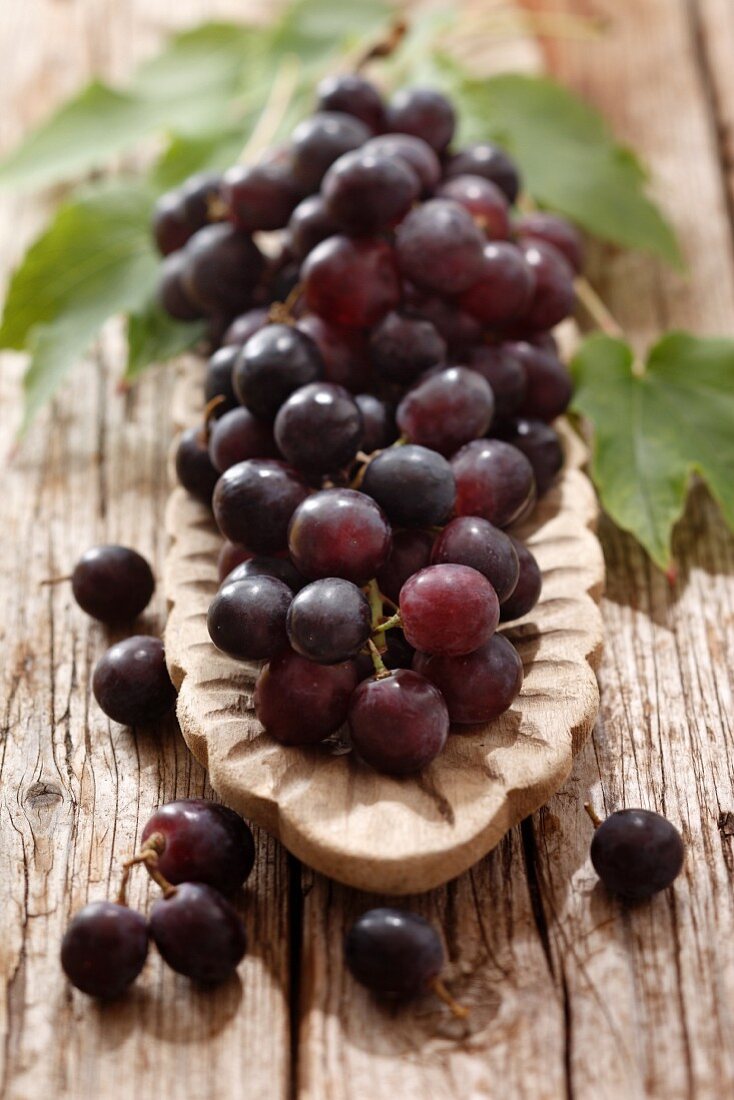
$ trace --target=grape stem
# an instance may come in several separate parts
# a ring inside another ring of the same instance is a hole
[[[464,1020],[468,1018],[470,1009],[456,1001],[440,978],[436,977],[429,983],[429,987],[450,1009],[452,1013],[456,1018]]]
[[[624,331],[596,291],[584,276],[578,276],[575,280],[575,287],[578,300],[599,329],[607,335],[614,338],[625,339]]]
[[[56,585],[61,583],[70,582],[72,579],[72,575],[64,575],[44,579],[39,582],[39,586],[43,587]]]
[[[140,863],[144,864],[151,878],[162,889],[164,897],[170,896],[177,889],[162,874],[158,867],[159,857],[165,847],[165,839],[161,833],[153,833],[144,843],[139,852],[123,864],[123,871],[117,901],[121,905],[127,905],[127,888],[129,879],[133,866]]]
[[[587,801],[583,805],[585,810],[592,822],[595,828],[597,828],[602,824],[602,820],[595,811],[591,803]]]
[[[383,600],[376,580],[374,579],[369,582],[367,592],[371,615],[371,625],[373,631],[377,630],[381,621],[384,617]]]
[[[295,319],[293,315],[293,310],[297,304],[302,294],[302,285],[298,282],[290,291],[285,301],[272,303],[268,312],[268,321],[271,323],[277,323],[286,324],[291,326],[295,324]]]
[[[395,614],[381,623],[373,633],[379,633],[381,634],[390,629],[402,626],[402,619],[399,610]]]
[[[400,18],[395,20],[383,38],[369,46],[357,59],[354,66],[354,73],[360,73],[371,61],[389,57],[396,51],[408,32],[410,26],[406,20]]]
[[[390,672],[385,665],[380,653],[377,647],[373,641],[369,638],[368,643],[370,654],[372,659],[375,671],[375,679],[382,679],[391,676]]]

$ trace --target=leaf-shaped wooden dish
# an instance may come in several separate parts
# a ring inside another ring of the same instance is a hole
[[[375,773],[337,743],[306,749],[282,747],[265,733],[254,715],[251,695],[258,666],[239,663],[220,653],[209,640],[206,624],[208,606],[217,589],[217,554],[222,541],[209,511],[177,487],[171,495],[165,520],[170,545],[164,577],[170,609],[165,641],[170,672],[179,691],[178,716],[185,743],[209,771],[212,785],[227,804],[276,835],[301,861],[335,879],[366,890],[396,894],[425,891],[459,875],[492,848],[509,828],[543,804],[566,781],[574,755],[591,731],[598,709],[598,689],[594,670],[601,650],[602,624],[597,604],[605,578],[601,549],[593,531],[598,512],[594,490],[581,468],[587,456],[583,445],[566,424],[561,426],[567,461],[558,482],[540,502],[531,520],[517,530],[534,552],[544,573],[541,600],[527,618],[505,630],[521,655],[526,675],[521,693],[509,712],[485,727],[466,727],[451,736],[442,754],[420,777],[397,780]],[[201,418],[201,364],[190,361],[181,367],[179,420],[184,424]]]

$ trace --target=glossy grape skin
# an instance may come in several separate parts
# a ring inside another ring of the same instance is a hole
[[[343,231],[355,235],[368,235],[383,231],[397,224],[405,215],[418,197],[420,185],[415,173],[399,158],[390,158],[386,155],[360,149],[341,156],[327,172],[322,183],[322,193],[327,209]]]
[[[290,249],[296,258],[302,260],[323,240],[338,233],[339,227],[337,220],[328,208],[322,194],[313,194],[302,200],[292,212],[288,225],[288,240]]]
[[[418,178],[424,198],[431,194],[439,181],[441,173],[440,161],[432,147],[422,139],[406,133],[385,133],[369,140],[363,148],[367,151],[401,159],[411,168]]]
[[[382,240],[370,238],[351,238],[338,234],[321,242],[307,257],[301,269],[304,300],[308,308],[333,324],[363,328],[374,325],[386,314],[397,306],[400,298],[400,286],[394,253],[389,244]]]
[[[500,603],[511,595],[517,584],[519,576],[519,559],[511,538],[486,520],[473,516],[462,516],[454,519],[439,534],[433,544],[430,560],[431,564],[454,563],[469,566],[483,574],[492,584]]]
[[[361,587],[373,578],[388,556],[392,545],[391,528],[378,504],[369,496],[350,489],[331,489],[315,493],[304,501],[295,512],[290,524],[288,538],[289,553],[296,568],[308,579],[340,577]]]
[[[182,197],[178,191],[170,191],[160,196],[154,206],[152,218],[152,233],[158,249],[161,255],[165,256],[181,249],[198,227],[190,224],[186,216]]]
[[[590,855],[595,870],[608,890],[630,900],[645,900],[671,885],[682,869],[685,853],[683,842],[680,833],[666,818],[652,811],[641,809],[624,809],[613,813],[597,827],[592,840]]]
[[[485,325],[506,325],[520,317],[525,318],[533,300],[535,281],[533,270],[520,249],[512,243],[503,241],[491,241],[486,244],[483,251],[482,265],[477,279],[459,298],[459,306]]]
[[[299,124],[292,134],[293,168],[294,177],[305,192],[314,192],[318,189],[327,170],[340,156],[363,145],[371,135],[367,126],[360,120],[342,112],[326,111],[316,113]]]
[[[499,604],[495,591],[487,578],[473,568],[458,564],[441,564],[428,566],[407,580],[401,589],[399,603],[403,631],[408,642],[422,652],[451,656],[461,656],[475,650],[487,642],[496,629],[499,619]]]
[[[448,710],[439,690],[425,678],[408,669],[397,669],[387,677],[364,680],[357,687],[350,702],[348,720],[352,743],[362,759],[382,773],[401,776],[413,773],[428,765],[444,747],[449,731]]]
[[[409,391],[398,405],[396,419],[400,432],[412,442],[432,449],[448,458],[467,442],[478,438],[487,432],[494,413],[494,400],[491,388],[481,375],[464,367],[450,367],[432,374]]]
[[[454,176],[443,182],[436,192],[436,196],[457,202],[468,211],[490,240],[507,240],[510,235],[509,207],[506,197],[500,188],[490,180],[476,175]]]
[[[184,285],[183,274],[186,264],[186,256],[184,251],[177,251],[168,255],[160,266],[156,294],[157,300],[163,311],[176,320],[187,322],[194,321],[202,317],[204,311],[192,299]]]
[[[385,122],[384,106],[381,95],[375,85],[356,73],[331,74],[320,81],[317,90],[318,101],[317,106],[318,111],[342,112],[361,120],[373,133],[383,129]]]
[[[174,884],[189,882],[204,883],[226,895],[234,894],[243,884],[254,866],[255,846],[251,830],[238,814],[223,805],[202,799],[193,798],[173,801],[162,806],[150,817],[144,828],[141,839],[143,843],[155,834],[162,836],[165,845],[158,855],[158,868],[165,879]]]
[[[403,308],[406,315],[429,321],[433,325],[455,354],[463,354],[465,349],[473,345],[482,338],[482,327],[480,322],[465,311],[459,309],[455,302],[446,300],[437,295],[427,295],[412,288],[409,283],[405,288],[405,300]]]
[[[427,448],[409,444],[390,448],[375,457],[366,467],[360,490],[377,500],[394,527],[428,527],[445,522],[454,504],[456,491],[452,469],[444,457]]]
[[[340,470],[352,462],[361,445],[363,431],[361,413],[353,398],[345,388],[326,382],[317,382],[300,388],[288,398],[279,411],[275,421],[274,432],[277,446],[288,461],[298,468],[310,474],[326,474]]]
[[[387,106],[385,124],[388,131],[407,133],[423,140],[438,153],[442,153],[452,139],[456,124],[456,115],[453,107],[445,96],[431,88],[405,88],[396,92]]]
[[[248,548],[227,539],[224,539],[218,555],[217,569],[219,583],[223,582],[233,570],[241,564],[253,558],[253,553]]]
[[[380,449],[387,447],[394,442],[398,435],[393,409],[383,401],[371,394],[356,394],[354,399],[361,413],[363,429],[361,448],[368,454]]]
[[[149,603],[155,588],[155,579],[149,563],[135,550],[119,545],[102,545],[90,549],[83,554],[76,564],[71,577],[73,595],[77,603],[87,614],[104,623],[112,625],[131,622],[140,614]]]
[[[312,661],[327,665],[340,664],[356,656],[366,643],[371,631],[370,609],[366,598],[359,588],[347,580],[331,577],[314,581],[297,593],[290,606],[287,618],[287,630],[291,645],[296,652]]]
[[[248,409],[240,406],[229,411],[212,426],[209,442],[209,454],[212,464],[219,473],[223,473],[233,465],[251,458],[275,458],[279,456],[270,425],[256,419]]]
[[[439,935],[425,919],[414,913],[394,908],[376,908],[363,913],[351,927],[345,939],[345,961],[354,978],[363,985],[379,995],[405,1000],[417,997],[426,992],[439,975],[445,963],[445,954]]]
[[[213,499],[214,516],[223,536],[259,554],[269,554],[286,549],[288,524],[294,511],[309,493],[309,488],[298,472],[281,462],[265,459],[251,459],[229,468],[218,480]]]
[[[572,397],[573,389],[570,373],[554,352],[538,347],[526,341],[519,341],[512,345],[514,352],[522,363],[526,379],[526,393],[518,411],[525,417],[547,421],[552,421],[566,411]]]
[[[242,347],[249,339],[253,335],[268,323],[268,309],[264,307],[256,307],[245,312],[234,319],[225,331],[222,338],[222,346]]]
[[[432,199],[413,209],[396,229],[396,251],[398,264],[402,275],[417,286],[444,295],[455,295],[469,289],[481,278],[485,263],[483,250],[484,238],[468,211],[457,203],[444,199]]]
[[[370,338],[370,353],[373,366],[379,376],[389,381],[407,384],[414,382],[423,372],[431,367],[445,363],[447,347],[446,342],[431,322],[423,319],[407,317],[391,311],[372,332]]]
[[[524,454],[504,441],[486,439],[474,441],[465,445],[450,461],[456,484],[455,515],[479,516],[499,527],[506,527],[521,515],[535,494],[535,483],[532,467]]]
[[[560,216],[542,211],[534,211],[522,215],[515,221],[515,234],[520,241],[540,241],[552,245],[561,253],[576,274],[581,273],[584,265],[584,247],[581,235],[574,225]]]
[[[519,574],[517,583],[512,594],[500,607],[500,622],[514,621],[529,613],[538,601],[542,587],[542,576],[537,561],[529,549],[519,540],[510,535],[517,553],[519,562]]]
[[[394,670],[400,668],[411,668],[415,650],[406,641],[402,632],[396,628],[392,628],[382,636],[384,640],[384,647],[380,644],[380,657],[387,669]],[[362,650],[355,660],[356,669],[359,682],[373,677],[375,673],[374,663],[370,652]]]
[[[494,634],[486,643],[473,652],[463,656],[453,657],[416,653],[413,659],[413,669],[437,686],[445,700],[451,722],[457,724],[473,724],[489,722],[505,712],[511,705],[521,690],[523,679],[523,665],[513,645],[502,634]]]
[[[434,535],[427,531],[419,529],[407,529],[393,532],[392,548],[389,556],[376,575],[380,591],[397,605],[402,586],[411,576],[430,564]]]
[[[358,682],[355,662],[349,661],[332,665],[317,664],[288,649],[262,668],[255,687],[254,704],[257,717],[267,732],[284,745],[312,745],[335,733],[346,720],[350,698]]]
[[[294,594],[308,583],[307,579],[303,577],[288,558],[282,557],[270,557],[261,555],[251,557],[235,566],[225,578],[227,582],[231,583],[249,578],[264,577],[273,577],[287,585]]]
[[[498,435],[524,453],[533,468],[539,498],[548,491],[562,468],[564,460],[563,449],[557,432],[549,424],[537,419],[518,418],[504,423]]]
[[[150,919],[150,934],[165,962],[174,970],[202,985],[209,986],[220,984],[230,977],[245,954],[247,944],[244,926],[238,913],[220,893],[208,885],[196,882],[185,882],[175,887],[173,892],[157,901],[152,909]]]
[[[92,683],[93,693],[102,711],[114,721],[131,726],[150,723],[162,717],[172,706],[177,695],[167,670],[163,644],[159,639],[147,636],[133,636],[111,646],[95,665]]]
[[[251,576],[240,580],[227,579],[210,604],[207,619],[208,634],[218,649],[237,660],[247,661],[266,660],[289,646],[285,626],[287,613],[294,594],[287,584],[271,576]]]
[[[238,348],[233,346],[226,346],[218,349],[210,358],[207,364],[204,388],[204,396],[206,405],[218,397],[225,399],[212,409],[211,415],[217,420],[230,410],[237,407],[239,403],[233,387],[232,374],[234,365],[237,358]]]
[[[199,428],[192,428],[183,432],[177,445],[175,457],[175,468],[179,482],[190,494],[203,503],[211,506],[213,494],[219,474],[210,459],[204,432]]]
[[[126,906],[106,901],[98,901],[89,904],[75,914],[65,932],[61,946],[61,963],[66,976],[75,987],[90,996],[106,1000],[110,1000],[122,994],[141,972],[148,953],[148,926],[145,917]]]
[[[283,403],[298,388],[316,380],[323,374],[323,364],[316,345],[302,331],[289,324],[269,324],[251,337],[241,350],[235,365],[233,377],[235,390],[241,402],[255,416],[265,421],[272,421]]]
[[[285,226],[293,211],[302,197],[301,189],[294,182],[287,167],[276,163],[270,164],[263,163],[252,165],[237,164],[224,173],[222,184],[222,198],[227,208],[229,219],[239,229],[245,232],[277,230]]]
[[[551,328],[573,313],[576,298],[573,280],[573,272],[562,254],[551,245],[537,241],[521,242],[520,248],[535,277],[535,287],[529,307],[521,314],[521,324],[528,329],[543,330]]]
[[[462,355],[462,361],[466,366],[480,374],[490,385],[495,401],[495,419],[500,420],[513,415],[520,407],[524,399],[527,387],[527,380],[523,364],[510,342],[497,344],[480,344],[467,349]]]
[[[186,292],[194,303],[208,313],[222,313],[232,315],[247,309],[250,305],[252,292],[264,269],[264,259],[258,248],[249,236],[240,232],[228,223],[218,223],[199,230],[186,245],[182,279]]]
[[[517,169],[514,163],[503,150],[489,142],[480,142],[465,147],[449,157],[444,169],[445,179],[468,174],[480,176],[496,184],[502,191],[511,205],[516,201],[520,188],[520,181]]]
[[[333,324],[314,313],[309,313],[297,320],[297,327],[314,341],[321,355],[324,366],[323,374],[324,380],[344,387],[354,394],[371,386],[371,371],[366,338],[360,329]]]

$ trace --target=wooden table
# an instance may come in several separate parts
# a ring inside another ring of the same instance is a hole
[[[567,786],[470,873],[411,904],[443,927],[455,992],[473,1008],[468,1030],[430,1000],[407,1012],[381,1008],[345,975],[340,942],[347,922],[374,901],[310,874],[264,834],[257,836],[258,860],[243,902],[251,949],[239,978],[216,994],[198,994],[152,957],[132,994],[118,1004],[100,1008],[68,988],[58,966],[58,945],[70,912],[111,891],[150,811],[175,796],[209,794],[205,774],[186,752],[172,719],[156,734],[138,735],[106,721],[90,697],[90,673],[108,640],[73,604],[68,588],[39,588],[40,579],[67,569],[81,550],[98,541],[124,541],[161,563],[171,374],[156,370],[124,401],[115,395],[114,331],[37,424],[4,476],[0,494],[3,712],[0,903],[4,1096],[17,1100],[40,1096],[284,1100],[551,1098],[724,1097],[734,1091],[734,819],[731,655],[734,650],[734,545],[704,492],[697,491],[675,541],[680,574],[672,589],[628,537],[602,526],[609,569],[601,719]],[[679,326],[701,333],[734,333],[732,126],[734,122],[734,6],[726,0],[568,0],[564,9],[606,19],[607,33],[594,41],[558,37],[543,43],[551,70],[603,110],[618,133],[647,157],[659,197],[679,232],[690,268],[687,280],[640,256],[603,254],[593,275],[609,305],[641,347],[664,327]],[[234,0],[29,0],[3,6],[0,138],[6,147],[92,71],[119,77],[171,27],[241,11]],[[588,796],[605,812],[624,805],[656,807],[682,828],[688,848],[685,870],[673,889],[640,908],[627,909],[605,896],[587,860],[591,829],[581,804]],[[23,198],[2,208],[3,260],[14,262],[42,216],[39,204]],[[22,363],[8,355],[2,370],[2,448],[8,450],[18,413]],[[142,873],[133,882],[132,903],[145,905],[150,891]],[[159,593],[145,627],[160,629],[165,610]],[[560,5],[534,0],[527,7],[546,14]]]

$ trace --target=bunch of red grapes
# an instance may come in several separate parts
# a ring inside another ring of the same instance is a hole
[[[265,730],[285,745],[314,745],[348,724],[352,745],[364,761],[388,775],[413,773],[436,758],[451,725],[485,723],[507,710],[521,689],[522,665],[515,648],[496,628],[529,613],[538,599],[542,578],[532,553],[507,530],[527,516],[563,466],[562,448],[551,422],[566,410],[573,387],[550,330],[571,313],[583,249],[576,230],[554,214],[514,212],[520,186],[517,168],[503,150],[487,142],[452,150],[456,118],[449,99],[432,89],[399,90],[388,103],[362,75],[340,75],[321,82],[316,113],[297,126],[289,140],[254,163],[192,178],[157,204],[153,230],[164,259],[159,301],[177,319],[208,318],[215,345],[206,373],[207,423],[182,435],[177,454],[177,474],[186,489],[211,506],[225,541],[220,558],[220,588],[208,612],[209,633],[220,650],[241,661],[265,661],[255,688],[255,710]]]

